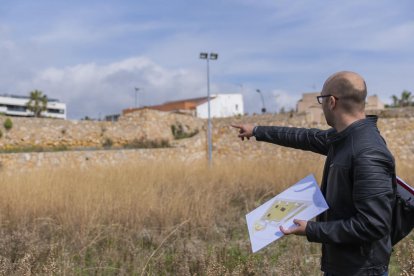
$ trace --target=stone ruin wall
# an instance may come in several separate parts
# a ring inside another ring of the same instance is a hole
[[[149,110],[144,110],[141,112],[132,113],[126,116],[120,117],[120,120],[116,122],[98,121],[79,121],[39,118],[28,118],[10,117],[13,123],[13,127],[8,131],[4,128],[3,123],[6,117],[0,116],[0,126],[3,136],[0,140],[0,149],[37,146],[38,147],[50,148],[64,146],[71,148],[100,148],[104,144],[105,140],[110,139],[113,143],[114,147],[123,145],[131,142],[135,139],[142,140],[166,140],[170,142],[174,140],[171,129],[172,125],[181,125],[188,132],[203,128],[203,121],[189,116],[160,112]]]
[[[1,124],[3,136],[0,140],[0,148],[15,147],[32,145],[50,147],[64,145],[75,150],[56,152],[0,154],[0,161],[1,171],[16,171],[37,168],[56,168],[63,167],[86,168],[93,165],[113,165],[133,161],[176,160],[190,163],[196,160],[207,160],[206,129],[206,121],[185,115],[173,114],[149,110],[145,110],[123,117],[117,122],[77,121],[68,121],[48,119],[20,118],[12,118],[13,128],[7,132]],[[283,159],[287,162],[322,162],[324,157],[311,153],[272,145],[268,143],[258,143],[253,139],[243,142],[236,138],[238,132],[229,125],[233,123],[254,123],[260,125],[277,125],[302,127],[329,128],[324,124],[309,123],[304,115],[286,113],[288,114],[270,114],[217,119],[213,119],[213,160],[221,159],[246,160],[275,159]],[[393,110],[391,115],[382,112],[377,125],[397,160],[414,167],[414,114],[413,109],[408,110]],[[128,150],[119,148],[124,144],[135,139],[164,139],[169,141],[171,146],[167,148],[155,149],[134,149]],[[193,137],[179,140],[175,140],[171,130],[171,125],[181,125],[187,132],[200,131]],[[113,147],[108,150],[102,150],[102,142],[108,138],[113,141]],[[0,122],[4,121],[5,117],[0,117]]]

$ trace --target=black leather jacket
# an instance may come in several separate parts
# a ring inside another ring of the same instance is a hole
[[[357,121],[338,134],[334,129],[325,130],[281,127],[256,127],[254,135],[258,141],[265,141],[289,147],[316,152],[327,156],[321,185],[321,189],[330,208],[318,217],[317,222],[309,221],[306,230],[306,236],[309,241],[322,243],[322,254],[321,267],[323,271],[339,275],[380,275],[387,270],[392,249],[390,237],[392,214],[392,208],[395,196],[392,183],[392,177],[395,172],[395,162],[376,126],[377,117],[371,115],[365,119]]]

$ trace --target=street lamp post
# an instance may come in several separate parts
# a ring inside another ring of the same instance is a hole
[[[256,89],[256,92],[260,94],[262,102],[262,110],[261,108],[262,113],[266,113],[265,103],[264,100],[263,95],[260,89]]]
[[[139,107],[137,105],[138,96],[138,93],[140,89],[141,88],[135,87],[135,108]]]
[[[274,95],[276,104],[276,114],[279,106],[279,104],[278,100],[280,95],[279,94],[275,94],[277,95]]]
[[[210,86],[209,65],[209,60],[217,60],[218,58],[218,54],[216,53],[211,53],[201,52],[200,55],[200,59],[205,59],[207,63],[207,89],[208,109],[208,125],[207,130],[208,150],[208,156],[209,164],[211,167],[212,163],[212,136],[211,117],[210,96]]]

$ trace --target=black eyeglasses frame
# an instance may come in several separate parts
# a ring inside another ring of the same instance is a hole
[[[328,95],[324,95],[316,96],[317,102],[320,104],[322,104],[323,100],[322,102],[323,98],[324,98],[333,96],[331,97],[333,97],[337,100],[339,100],[339,98],[333,95],[329,94]]]

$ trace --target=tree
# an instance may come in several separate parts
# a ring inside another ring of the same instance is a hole
[[[411,106],[412,104],[412,100],[413,96],[410,94],[412,93],[406,90],[404,90],[401,95],[401,105],[402,107]]]
[[[35,90],[30,92],[30,96],[29,97],[30,99],[26,106],[27,106],[27,109],[34,113],[35,118],[36,117],[41,117],[41,112],[46,111],[47,107],[47,104],[48,100],[46,95],[42,95],[44,93],[38,90]]]
[[[394,95],[391,96],[391,97],[393,101],[393,107],[403,107],[412,106],[413,104],[413,97],[412,93],[406,90],[405,90],[401,93],[401,97],[399,98],[398,96]]]
[[[396,95],[392,95],[392,98],[393,102],[392,106],[395,107],[399,106],[399,99]]]

